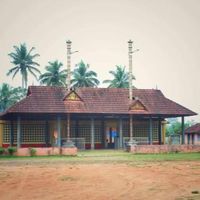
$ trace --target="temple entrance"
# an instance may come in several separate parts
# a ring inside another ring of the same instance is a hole
[[[106,126],[106,136],[105,140],[106,138],[105,145],[106,143],[105,147],[109,149],[113,149],[115,148],[115,144],[117,135],[117,125],[116,121],[112,120],[114,121],[107,121]]]

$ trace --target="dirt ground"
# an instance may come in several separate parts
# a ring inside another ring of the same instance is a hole
[[[57,163],[35,164],[33,165],[24,163],[19,165],[16,164],[0,163],[0,180],[1,184],[0,189],[0,199],[3,200],[28,200],[32,199],[53,200],[57,199],[74,200],[80,199],[83,200],[108,200],[129,200],[127,199],[136,200],[169,200],[196,199],[200,199],[200,170],[200,162],[196,161],[186,162],[180,161],[172,162],[166,162],[144,163],[139,163],[113,164],[109,163],[87,164],[75,164]]]

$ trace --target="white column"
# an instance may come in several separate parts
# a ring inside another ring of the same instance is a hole
[[[94,133],[95,135],[94,130],[94,118],[91,118],[91,149],[94,149],[95,145],[94,144]]]

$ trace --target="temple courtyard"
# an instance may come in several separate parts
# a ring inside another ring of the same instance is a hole
[[[135,155],[121,151],[105,150],[99,151],[85,151],[79,152],[77,157],[56,156],[48,157],[29,157],[25,158],[13,157],[5,157],[0,159],[0,179],[1,183],[0,192],[0,200],[7,200],[44,199],[66,199],[73,200],[77,199],[98,200],[108,199],[123,200],[131,199],[138,200],[152,199],[165,200],[193,200],[200,199],[200,153],[189,153],[185,154],[181,153],[159,154],[148,154]]]

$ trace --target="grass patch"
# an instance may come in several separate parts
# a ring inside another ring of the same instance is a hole
[[[174,200],[199,200],[200,199],[200,195],[194,195],[192,196],[186,196],[177,198]]]
[[[30,161],[31,163],[38,162],[43,163],[41,162],[51,163],[55,162],[76,163],[84,164],[85,163],[128,163],[136,163],[164,161],[200,161],[200,153],[182,153],[150,154],[134,154],[123,151],[115,150],[88,150],[84,151],[80,151],[77,156],[44,156],[28,157],[6,156],[0,156],[0,162],[12,161],[19,162],[27,161],[28,162]]]

